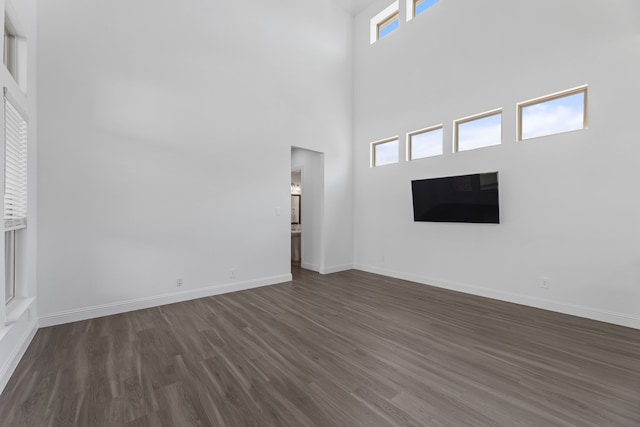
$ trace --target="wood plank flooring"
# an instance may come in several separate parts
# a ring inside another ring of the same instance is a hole
[[[438,289],[357,271],[351,271],[324,276],[295,268],[294,282],[69,324],[40,329],[0,398],[0,425],[5,426],[297,426],[367,426],[640,426],[640,331]]]

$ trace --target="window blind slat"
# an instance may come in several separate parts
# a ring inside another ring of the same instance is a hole
[[[27,221],[27,122],[5,96],[4,102],[5,110],[5,127],[4,131],[5,143],[5,166],[4,219],[5,231],[15,230],[26,227]]]

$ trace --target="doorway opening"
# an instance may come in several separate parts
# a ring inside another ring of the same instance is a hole
[[[301,268],[319,272],[323,264],[322,241],[323,218],[324,159],[323,153],[292,146],[291,152],[291,256],[292,274],[296,275],[295,270]]]
[[[302,190],[301,192],[302,182],[302,169],[295,169],[291,171],[291,261],[292,267],[301,267],[301,206]]]

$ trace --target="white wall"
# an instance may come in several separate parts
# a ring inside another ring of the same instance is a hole
[[[13,104],[22,111],[28,123],[28,201],[28,227],[20,231],[17,251],[16,288],[16,298],[7,305],[0,303],[0,392],[2,391],[37,330],[36,271],[37,199],[37,132],[36,109],[36,7],[35,0],[0,0],[0,7],[9,14],[26,50],[20,50],[18,79],[20,86],[4,66],[0,65],[0,85],[6,88]],[[0,181],[4,189],[4,156],[0,153]],[[0,262],[0,275],[4,290],[4,262]],[[4,260],[4,243],[0,248],[0,255]],[[0,113],[0,121],[3,121],[4,114]]]
[[[219,292],[284,281],[290,279],[289,232],[290,146],[295,145],[324,152],[326,171],[338,181],[325,184],[327,238],[325,248],[333,265],[352,265],[350,222],[334,216],[335,207],[352,198],[352,17],[331,0],[295,2],[285,0],[232,2],[172,1],[63,1],[39,1],[39,131],[42,137],[39,159],[40,175],[38,267],[41,322],[48,325]],[[177,289],[176,278],[184,278],[184,287]],[[230,269],[237,269],[237,278],[230,278]]]
[[[442,0],[430,10],[407,23],[401,16],[399,30],[370,46],[368,20],[389,3],[380,0],[357,16],[355,24],[355,262],[357,268],[468,292],[640,328],[640,194],[636,186],[640,179],[640,146],[637,142],[637,104],[640,97],[640,4],[634,0],[618,0],[610,2],[558,1],[515,2],[510,0]],[[412,217],[410,180],[496,170],[500,172],[501,225],[414,223]],[[516,143],[516,103],[584,84],[589,84],[589,129]],[[406,132],[444,122],[445,156],[370,169],[369,165],[369,142],[398,134],[403,142]],[[452,155],[452,120],[503,106],[503,145]],[[540,277],[550,277],[550,290],[540,289]]]

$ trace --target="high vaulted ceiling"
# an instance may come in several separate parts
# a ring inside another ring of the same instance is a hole
[[[357,14],[376,1],[377,0],[341,0],[347,3],[348,3],[348,7],[351,12],[355,15]]]

